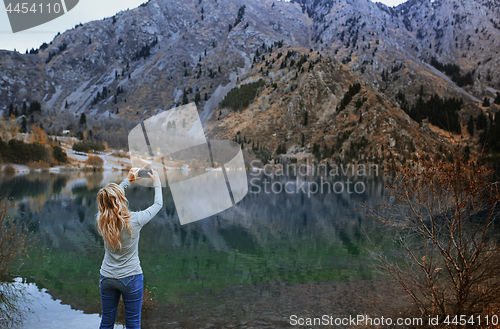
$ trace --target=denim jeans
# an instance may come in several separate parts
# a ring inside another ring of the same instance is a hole
[[[108,278],[101,275],[99,285],[101,297],[102,315],[100,329],[113,329],[117,313],[120,296],[122,296],[125,310],[125,325],[127,329],[141,329],[141,312],[143,293],[143,274],[140,274],[119,279]]]

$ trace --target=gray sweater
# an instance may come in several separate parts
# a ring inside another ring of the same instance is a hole
[[[141,228],[151,220],[159,211],[162,207],[162,195],[161,182],[154,182],[155,193],[154,204],[145,210],[138,212],[131,212],[130,223],[133,230],[133,237],[125,230],[121,231],[120,240],[123,247],[119,250],[109,250],[105,243],[105,253],[100,272],[104,277],[119,279],[130,276],[141,274],[142,270],[138,254],[138,245]],[[126,178],[119,186],[124,190],[131,184]]]

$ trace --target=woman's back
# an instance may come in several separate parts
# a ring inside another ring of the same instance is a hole
[[[138,252],[138,244],[142,227],[150,221],[158,212],[162,207],[162,200],[161,183],[158,181],[154,183],[155,191],[155,197],[154,204],[145,210],[138,212],[132,212],[129,220],[132,233],[132,237],[128,230],[122,230],[120,234],[121,249],[115,248],[116,249],[109,248],[105,243],[105,253],[100,272],[103,276],[117,279],[142,273]],[[131,184],[125,179],[119,186],[124,190]]]

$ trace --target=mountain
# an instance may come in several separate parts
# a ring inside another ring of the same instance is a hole
[[[436,152],[439,146],[439,136],[419,125],[382,93],[374,89],[372,85],[333,58],[320,52],[301,48],[286,48],[274,53],[266,54],[266,61],[257,60],[254,66],[247,74],[247,79],[242,82],[245,87],[262,81],[260,95],[240,112],[225,108],[222,102],[222,109],[210,118],[206,126],[207,134],[218,139],[233,139],[238,142],[246,149],[266,160],[273,156],[275,149],[279,153],[287,153],[300,160],[304,160],[311,152],[317,159],[332,158],[338,163],[345,160],[356,159],[378,163],[384,157],[394,157],[400,161],[405,161],[417,152],[427,154]],[[238,95],[237,100],[243,99],[243,95]],[[344,101],[347,97],[351,98],[350,102]]]
[[[474,102],[485,96],[493,97],[500,83],[493,73],[497,70],[500,59],[498,55],[500,35],[500,15],[497,2],[491,1],[458,1],[448,0],[424,1],[410,0],[396,7],[389,8],[382,4],[368,1],[301,1],[302,7],[313,16],[313,36],[314,46],[325,51],[333,51],[335,55],[353,70],[366,77],[373,83],[381,88],[388,87],[388,92],[396,94],[397,90],[382,80],[382,70],[389,71],[388,80],[392,82],[398,79],[397,86],[405,87],[418,81],[428,85],[442,95],[462,96]],[[444,65],[453,64],[459,66],[461,76],[472,72],[472,85],[464,86],[465,93],[430,65],[432,59]]]
[[[252,139],[254,152],[267,159],[279,153],[314,154],[319,158],[337,156],[347,160],[380,157],[394,157],[401,161],[419,154],[435,153],[442,140],[459,140],[461,135],[474,144],[479,144],[479,136],[469,136],[465,127],[470,117],[499,110],[495,104],[483,109],[479,103],[486,97],[493,99],[500,88],[498,76],[500,37],[499,0],[411,0],[392,8],[366,0],[299,0],[288,2],[265,0],[240,1],[218,0],[196,0],[179,3],[171,0],[152,0],[135,9],[121,12],[111,17],[81,25],[56,36],[53,41],[28,54],[0,51],[0,108],[6,114],[11,103],[21,108],[23,102],[42,101],[42,111],[32,119],[50,133],[59,133],[64,129],[93,131],[93,136],[116,147],[125,147],[127,133],[139,120],[187,101],[196,101],[207,132],[211,138]],[[236,111],[230,106],[220,106],[221,101],[234,87],[263,79],[248,105]],[[449,104],[430,97],[434,94],[448,98],[462,99],[464,103],[441,115],[432,115],[436,104]],[[348,88],[359,83],[361,88],[352,96]],[[83,112],[88,122],[82,126],[78,120]],[[299,69],[298,63],[304,55],[307,59]],[[343,100],[348,103],[339,112]]]

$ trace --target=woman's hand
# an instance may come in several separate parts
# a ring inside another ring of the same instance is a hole
[[[129,172],[127,178],[129,181],[130,182],[134,182],[132,181],[138,180],[141,178],[136,176],[140,170],[140,168],[131,168]]]
[[[159,182],[160,180],[158,172],[153,169],[152,168],[152,173],[148,173],[148,175],[149,175],[152,182],[152,183]]]

